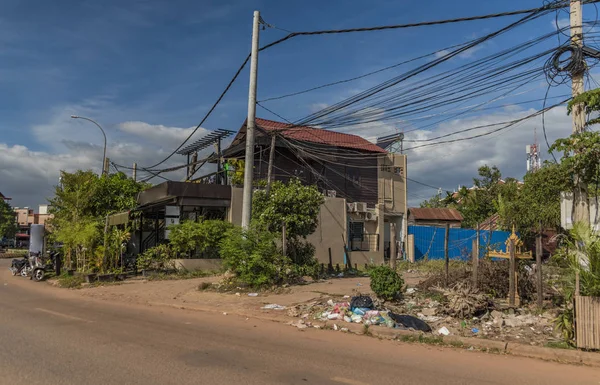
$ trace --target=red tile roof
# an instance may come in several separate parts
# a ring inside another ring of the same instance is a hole
[[[415,220],[430,220],[453,221],[462,221],[464,218],[458,210],[451,208],[409,208],[410,215],[412,215]]]
[[[388,153],[385,150],[363,138],[356,135],[348,134],[306,126],[293,126],[292,124],[279,122],[260,118],[256,118],[255,121],[257,126],[268,132],[281,131],[281,135],[289,139],[305,142],[315,143],[344,148],[353,149],[371,152],[384,153]],[[245,122],[243,127],[245,129]]]

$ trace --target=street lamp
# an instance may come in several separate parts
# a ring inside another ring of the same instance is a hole
[[[102,127],[95,121],[89,118],[75,115],[71,115],[72,120],[73,119],[81,119],[86,120],[93,123],[94,124],[100,129],[103,135],[104,139],[104,149],[103,153],[102,170],[102,174],[108,173],[108,169],[107,166],[105,169],[107,142],[106,135]]]

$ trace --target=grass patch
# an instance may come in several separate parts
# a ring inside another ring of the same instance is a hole
[[[455,348],[462,348],[464,347],[464,343],[461,341],[455,340],[453,340],[447,343],[447,344]]]
[[[550,341],[545,344],[545,347],[557,349],[566,349],[571,350],[575,348],[568,343],[564,341]]]
[[[399,339],[403,342],[428,344],[431,345],[445,345],[443,338],[439,336],[428,336],[423,334],[417,335],[409,334],[411,335],[402,335]]]
[[[149,281],[174,280],[180,280],[200,278],[217,275],[219,272],[212,271],[196,270],[182,270],[175,273],[161,273],[147,277]]]
[[[58,282],[58,286],[64,288],[80,288],[81,286],[85,281],[84,277],[80,275],[69,275],[65,273],[58,277],[57,282]]]

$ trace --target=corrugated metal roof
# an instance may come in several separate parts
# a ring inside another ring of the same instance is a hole
[[[432,220],[455,221],[462,221],[464,218],[458,210],[451,208],[409,208],[409,213],[413,216],[415,220]]]
[[[281,134],[287,138],[300,141],[322,144],[345,148],[355,149],[372,152],[383,153],[388,153],[384,149],[359,136],[350,134],[343,133],[306,126],[293,126],[292,124],[279,122],[260,118],[256,118],[255,121],[257,126],[267,131],[283,131]]]

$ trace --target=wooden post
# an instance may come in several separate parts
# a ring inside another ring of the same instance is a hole
[[[108,240],[108,223],[109,215],[107,214],[105,218],[104,234],[103,245],[103,262],[102,271],[105,271],[106,268],[108,263],[108,249],[107,251],[108,245],[107,246]]]
[[[332,254],[331,248],[328,248],[329,256],[328,273],[331,273],[333,271]]]
[[[448,223],[446,224],[445,233],[444,245],[445,265],[445,286],[448,287],[449,275],[449,247],[448,249],[449,241],[449,225]]]
[[[397,253],[396,242],[396,224],[394,223],[390,223],[390,238],[389,259],[390,257],[389,265],[392,270],[396,270],[396,257]]]
[[[276,140],[276,136],[274,133],[271,138],[270,152],[269,157],[267,175],[267,182],[266,193],[267,197],[269,196],[272,182],[272,172],[274,160],[275,150]]]
[[[509,305],[514,307],[515,305],[516,284],[515,280],[516,266],[516,261],[515,256],[516,250],[515,240],[511,238],[509,245],[510,260],[509,267]]]
[[[536,265],[537,271],[536,269],[537,297],[537,305],[539,309],[543,309],[543,292],[542,269],[542,251],[543,253],[542,244],[542,226],[540,222],[538,235],[537,233],[536,238]]]
[[[286,229],[286,225],[285,220],[282,224],[282,250],[283,256],[287,256],[287,248]]]
[[[479,251],[479,245],[480,231],[480,227],[477,223],[476,238],[473,243],[472,267],[472,282],[473,288],[477,288],[478,284],[478,273]]]

